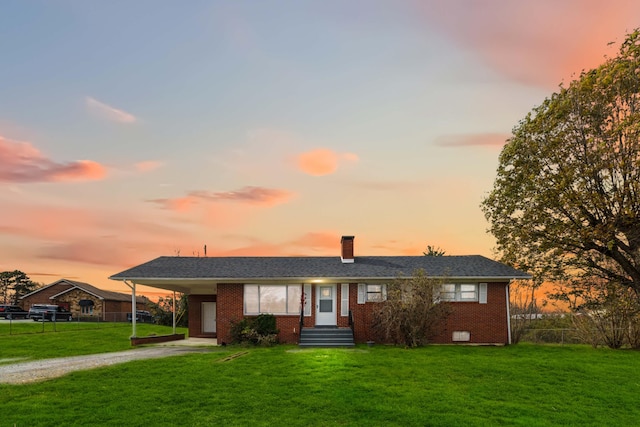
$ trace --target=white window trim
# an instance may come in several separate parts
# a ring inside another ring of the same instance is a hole
[[[348,283],[344,283],[342,284],[341,285],[341,311],[340,313],[341,317],[347,317],[349,312],[349,285]]]
[[[478,286],[478,302],[481,304],[487,304],[488,283],[479,283]]]
[[[278,284],[245,284],[243,288],[243,314],[249,316],[264,314],[271,314],[279,316],[300,316],[300,301],[294,302],[295,308],[289,308],[289,287],[299,287],[303,292],[302,285]],[[274,312],[262,311],[260,307],[260,286],[267,286],[271,287],[276,286],[281,286],[286,288],[285,295],[286,312]],[[246,288],[255,286],[258,287],[258,312],[248,312],[246,308]],[[305,305],[310,305],[310,299],[309,302]]]
[[[303,289],[303,291],[305,296],[304,317],[308,317],[312,316],[312,285],[310,284],[304,284]]]

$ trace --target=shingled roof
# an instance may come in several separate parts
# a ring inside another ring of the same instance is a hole
[[[63,278],[56,281],[42,288],[40,288],[20,298],[21,299],[42,291],[48,288],[64,282],[71,286],[55,295],[50,297],[51,299],[71,291],[75,289],[79,289],[96,297],[102,300],[131,302],[131,296],[127,294],[111,291],[103,290],[87,283]],[[142,296],[136,298],[138,303],[144,303],[148,300]]]
[[[451,278],[503,281],[531,278],[528,274],[482,256],[471,255],[469,256],[443,256],[439,257],[421,256],[371,256],[355,257],[354,263],[342,263],[340,257],[171,257],[163,256],[111,276],[112,280],[150,281],[185,280],[208,280],[218,282],[236,282],[248,279],[264,280],[285,279],[311,280],[316,279],[392,279],[401,276],[409,276],[421,268],[429,277],[446,277]]]

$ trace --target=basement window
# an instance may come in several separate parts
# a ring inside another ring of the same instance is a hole
[[[452,341],[455,342],[469,342],[470,340],[470,332],[468,331],[454,331],[452,337]]]

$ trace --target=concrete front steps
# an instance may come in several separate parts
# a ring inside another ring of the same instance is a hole
[[[326,327],[304,328],[301,331],[299,345],[301,347],[355,347],[353,333],[350,328],[338,328],[333,326]]]

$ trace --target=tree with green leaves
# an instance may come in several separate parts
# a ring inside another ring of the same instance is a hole
[[[3,304],[18,304],[20,297],[25,295],[37,289],[38,285],[37,283],[31,281],[27,275],[23,272],[18,270],[8,271],[0,272],[0,299]]]
[[[636,30],[627,36],[616,56],[608,59],[596,69],[582,72],[580,76],[532,110],[513,130],[513,134],[501,152],[494,188],[482,203],[482,207],[498,246],[502,261],[533,273],[537,279],[561,279],[568,276],[600,277],[619,286],[640,293],[640,32]]]
[[[170,295],[165,297],[159,297],[158,302],[148,301],[147,305],[157,324],[168,326],[173,325],[173,299]],[[176,326],[184,327],[188,326],[188,296],[181,293],[177,295],[176,302]]]

